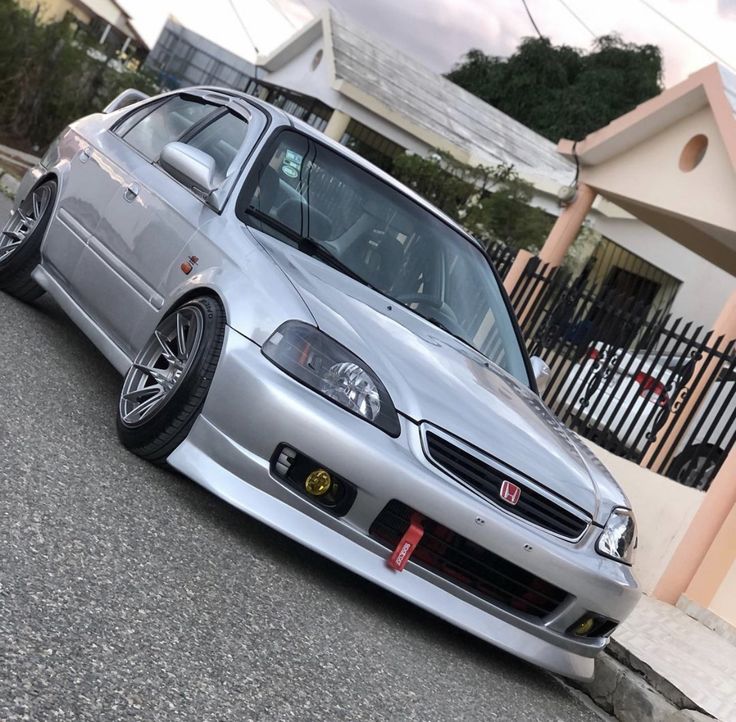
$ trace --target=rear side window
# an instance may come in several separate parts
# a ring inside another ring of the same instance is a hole
[[[166,144],[180,139],[197,123],[218,110],[218,106],[178,96],[174,96],[151,111],[143,113],[143,109],[124,121],[116,131],[127,142],[151,161],[157,160]]]
[[[209,124],[187,141],[188,144],[206,153],[215,159],[217,176],[222,180],[226,177],[238,151],[245,140],[247,129],[246,121],[232,113],[227,112]]]

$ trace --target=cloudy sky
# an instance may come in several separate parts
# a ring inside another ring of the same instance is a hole
[[[586,26],[596,35],[619,31],[628,42],[659,44],[665,58],[665,83],[670,85],[681,80],[696,69],[714,61],[714,57],[668,23],[647,5],[651,6],[672,20],[736,69],[736,0],[526,0],[540,30],[557,44],[564,43],[583,48],[590,48],[591,35]],[[521,38],[535,33],[520,0],[330,0],[335,8],[351,16],[371,32],[417,57],[434,70],[445,73],[469,47],[478,47],[487,53],[504,56],[512,52]],[[251,60],[256,56],[249,35],[262,54],[272,50],[325,5],[324,0],[149,0],[120,0],[146,39],[154,41],[168,13],[174,14],[181,22],[231,50]],[[237,6],[242,23],[232,9]]]

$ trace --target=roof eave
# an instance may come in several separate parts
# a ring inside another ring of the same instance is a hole
[[[321,15],[316,17],[292,35],[273,51],[269,54],[264,56],[257,56],[256,65],[270,72],[278,70],[302,52],[310,45],[323,35],[327,11]]]
[[[597,165],[655,135],[664,128],[702,107],[710,105],[727,149],[732,165],[736,170],[736,123],[731,106],[725,93],[718,64],[714,63],[692,74],[685,80],[670,88],[577,142],[567,139],[560,140],[557,149],[560,154],[573,161],[576,155],[582,166]]]

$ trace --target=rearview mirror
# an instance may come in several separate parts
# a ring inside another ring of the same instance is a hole
[[[530,360],[532,369],[540,395],[545,389],[549,381],[551,371],[549,367],[542,358],[533,355]]]
[[[163,169],[183,184],[208,196],[215,190],[215,172],[216,164],[213,157],[196,148],[181,142],[170,142],[164,147],[160,157],[159,163]]]
[[[138,102],[147,99],[149,96],[141,91],[132,88],[128,88],[122,92],[115,98],[103,109],[103,113],[110,113]]]

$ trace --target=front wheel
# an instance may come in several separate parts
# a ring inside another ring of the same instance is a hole
[[[162,465],[168,456],[185,438],[201,410],[219,359],[225,333],[225,313],[220,303],[212,297],[202,296],[190,300],[177,307],[163,318],[148,341],[139,352],[125,377],[118,405],[117,425],[119,437],[124,446],[143,458]]]
[[[32,278],[31,273],[41,260],[41,246],[46,228],[52,215],[57,186],[55,180],[48,180],[35,188],[19,205],[15,212],[8,220],[0,233],[0,289],[24,301],[31,301],[42,295],[44,291]]]

